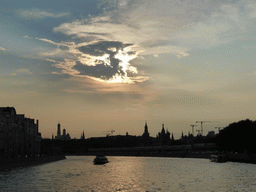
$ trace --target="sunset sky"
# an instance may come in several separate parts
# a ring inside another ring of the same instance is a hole
[[[46,0],[42,1],[34,0],[0,0],[0,107],[15,107],[17,113],[35,119],[39,119],[39,129],[44,139],[56,134],[58,121],[73,138],[80,138],[83,129],[86,137],[104,136],[103,132],[114,129],[116,134],[142,135],[147,120],[150,136],[155,137],[163,125],[178,139],[182,131],[186,134],[191,131],[191,124],[199,125],[195,121],[213,121],[204,124],[204,135],[218,127],[224,127],[231,123],[248,118],[255,121],[256,101],[256,1],[244,0],[237,1],[213,0],[98,0]]]

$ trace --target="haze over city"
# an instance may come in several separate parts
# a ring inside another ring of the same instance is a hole
[[[79,138],[84,130],[85,137],[104,136],[103,132],[113,129],[116,134],[142,135],[145,121],[147,121],[150,136],[154,137],[161,129],[162,123],[178,139],[181,135],[182,130],[186,135],[191,129],[190,125],[198,121],[213,121],[204,124],[204,134],[213,130],[217,132],[216,127],[223,127],[233,122],[248,118],[255,121],[256,69],[255,65],[256,9],[256,2],[247,0],[227,1],[205,0],[181,1],[168,1],[154,0],[150,1],[114,0],[91,0],[35,1],[29,0],[25,2],[15,0],[1,1],[0,14],[1,19],[0,32],[0,92],[0,107],[15,107],[17,113],[39,120],[39,130],[44,138],[49,138],[56,133],[58,121],[67,131],[73,137]]]

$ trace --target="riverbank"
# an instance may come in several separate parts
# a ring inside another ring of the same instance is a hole
[[[47,163],[51,163],[52,162],[66,159],[67,158],[63,155],[58,155],[54,156],[49,156],[33,157],[25,158],[27,157],[11,158],[7,158],[9,159],[3,158],[5,159],[0,159],[0,172],[5,171],[12,169],[21,167],[34,166]]]
[[[182,151],[176,152],[162,152],[158,153],[148,152],[141,152],[143,151],[137,152],[127,152],[129,151],[123,152],[106,152],[106,151],[102,153],[106,156],[128,156],[147,157],[163,157],[182,158],[195,158],[210,159],[210,155],[214,153],[215,152],[209,151],[200,151],[202,152],[197,151],[181,152]],[[228,161],[232,162],[249,163],[256,164],[256,154],[233,153],[226,153],[227,159]],[[71,155],[71,156],[75,155],[88,156],[94,156],[98,154],[98,152],[86,152],[88,153],[74,154],[65,154],[67,155]]]
[[[227,160],[233,162],[248,163],[256,164],[256,154],[252,154],[238,153],[231,153],[227,155]]]
[[[198,158],[209,159],[212,152],[209,151],[205,152],[163,152],[159,153],[141,152],[108,152],[104,151],[106,152],[91,152],[75,154],[67,154],[65,155],[72,156],[95,156],[99,154],[99,153],[103,153],[106,156],[128,156],[145,157],[165,157],[190,158]]]

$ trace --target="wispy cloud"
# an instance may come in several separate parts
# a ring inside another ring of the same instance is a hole
[[[142,76],[135,66],[130,65],[130,61],[138,57],[151,55],[155,57],[161,54],[171,54],[179,58],[188,57],[190,48],[179,43],[175,37],[178,33],[189,25],[202,21],[210,17],[217,7],[219,7],[219,3],[212,4],[212,1],[202,1],[198,0],[195,4],[188,1],[165,2],[167,1],[147,1],[146,3],[142,1],[104,1],[102,5],[107,5],[110,7],[101,15],[68,23],[64,23],[59,26],[54,28],[54,32],[60,32],[75,39],[77,43],[64,42],[60,43],[56,43],[46,39],[37,39],[58,46],[57,50],[50,53],[44,53],[43,56],[50,56],[52,60],[53,58],[61,53],[66,52],[74,58],[66,57],[60,62],[54,65],[65,73],[74,76],[87,76],[99,81],[128,83],[143,82],[149,79],[147,76]],[[61,46],[66,46],[69,50],[60,50]]]
[[[240,38],[244,38],[244,34],[250,27],[254,26],[253,17],[256,10],[254,5],[251,1],[241,2],[237,4],[233,4],[228,1],[198,0],[194,1],[159,1],[106,1],[106,3],[112,6],[110,11],[106,10],[103,14],[85,19],[78,20],[68,23],[64,23],[59,26],[54,28],[54,32],[60,32],[76,40],[73,42],[66,42],[56,43],[47,39],[38,39],[57,46],[57,50],[50,53],[45,53],[42,55],[52,57],[49,59],[55,59],[54,56],[63,57],[63,60],[54,65],[65,73],[74,76],[86,76],[100,81],[130,83],[147,81],[149,78],[141,75],[138,69],[130,64],[130,61],[141,56],[152,56],[156,57],[162,54],[170,54],[175,56],[180,59],[189,56],[191,51],[195,48],[207,48],[217,46],[234,41]],[[248,12],[243,14],[240,9],[247,9]],[[246,21],[249,15],[251,19]],[[64,57],[62,53],[68,53]],[[61,48],[66,46],[66,50]]]
[[[54,28],[54,32],[60,32],[75,39],[78,44],[68,45],[69,49],[67,52],[71,53],[76,57],[73,59],[66,59],[54,66],[61,69],[63,73],[67,73],[71,75],[84,76],[88,76],[100,80],[111,82],[118,82],[127,83],[142,82],[150,78],[141,76],[136,67],[132,66],[129,62],[137,57],[150,55],[157,56],[164,53],[172,54],[179,58],[185,57],[189,55],[189,49],[184,46],[180,46],[174,41],[173,37],[177,31],[181,30],[189,24],[207,18],[209,14],[208,12],[212,12],[216,6],[207,1],[206,4],[198,0],[199,4],[190,3],[189,1],[175,3],[163,1],[148,1],[147,3],[131,1],[111,1],[108,5],[112,4],[112,10],[105,12],[101,15],[68,23],[64,23],[59,26]],[[39,40],[53,44],[57,43],[44,39]],[[60,52],[51,52],[51,56],[54,56],[54,53],[58,54]],[[198,9],[198,12],[190,11],[193,9]],[[50,57],[50,54],[44,53]],[[122,46],[117,46],[118,43]]]
[[[22,69],[17,69],[14,73],[10,74],[13,76],[20,75],[33,75],[33,73],[30,69],[24,68],[20,68]]]
[[[125,43],[116,41],[96,41],[88,43],[81,43],[77,44],[66,42],[57,43],[47,39],[35,38],[41,41],[49,43],[57,46],[56,50],[49,52],[40,54],[49,58],[46,60],[53,60],[57,57],[61,57],[62,61],[59,60],[55,62],[54,67],[61,69],[62,74],[68,74],[72,76],[87,77],[94,79],[94,80],[112,83],[129,83],[142,82],[149,79],[146,77],[139,75],[136,67],[133,66],[128,62],[137,57],[137,52],[132,50],[135,45],[129,43]]]
[[[0,51],[7,51],[7,49],[3,48],[5,47],[0,46]]]
[[[156,94],[153,89],[150,89],[142,84],[132,84],[124,83],[126,84],[114,83],[107,83],[99,81],[95,81],[95,80],[89,77],[74,76],[66,80],[67,84],[75,85],[67,88],[64,88],[63,91],[70,93],[82,94],[86,95],[88,99],[97,100],[101,102],[107,101],[112,103],[116,103],[120,102],[124,103],[128,103],[133,100],[133,104],[139,102],[139,104],[146,103],[155,99],[156,99],[157,92]],[[96,95],[94,94],[97,93]]]
[[[120,8],[124,7],[129,3],[133,1],[131,0],[102,0],[98,5],[99,8],[103,8],[105,10]]]
[[[27,35],[23,36],[24,39],[29,39],[31,38]]]
[[[42,41],[52,44],[57,45],[57,43],[56,43],[51,40],[43,38],[35,38],[37,39],[41,41]]]
[[[254,18],[256,14],[255,2],[251,1],[239,1],[235,4],[228,1],[215,1],[209,0],[203,1],[199,0],[193,1],[165,1],[158,0],[154,1],[125,1],[122,6],[117,6],[123,1],[111,1],[116,8],[115,10],[107,11],[103,14],[96,17],[63,24],[58,27],[54,28],[55,31],[63,33],[74,38],[81,39],[88,41],[97,39],[126,42],[137,44],[140,50],[144,50],[143,55],[152,54],[151,48],[155,51],[155,54],[168,53],[176,55],[180,52],[180,57],[184,57],[184,52],[187,57],[189,51],[195,47],[206,47],[217,46],[220,44],[235,40],[244,36],[243,34],[253,30],[249,30],[255,25]],[[179,49],[173,50],[174,47]]]
[[[242,40],[254,38],[256,33],[252,29],[256,27],[256,24],[254,20],[254,13],[256,16],[256,10],[251,1],[240,1],[236,4],[232,4],[224,3],[220,6],[218,11],[214,12],[207,20],[196,23],[192,26],[182,31],[175,36],[176,40],[180,42],[180,45],[192,48],[194,47],[205,48],[213,47],[232,42],[239,40]]]
[[[17,14],[21,17],[25,19],[41,19],[49,17],[50,18],[59,18],[68,16],[71,14],[68,12],[56,13],[43,10],[41,10],[37,8],[32,8],[34,9],[24,10],[26,9],[21,9],[17,11]]]
[[[211,1],[201,1],[199,0],[191,4],[191,1],[177,1],[173,2],[167,1],[150,1],[144,2],[140,1],[136,2],[132,1],[123,3],[120,1],[111,2],[117,5],[122,4],[122,6],[116,6],[117,10],[106,12],[102,15],[88,19],[63,24],[58,27],[54,28],[55,31],[60,32],[78,39],[89,40],[95,40],[100,39],[108,41],[116,41],[132,43],[138,45],[137,50],[144,51],[140,54],[147,55],[153,55],[165,53],[173,54],[179,57],[189,56],[186,47],[177,46],[177,44],[175,36],[182,30],[183,30],[189,26],[209,18],[219,4]]]

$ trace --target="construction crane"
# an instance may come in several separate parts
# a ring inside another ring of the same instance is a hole
[[[196,123],[201,123],[201,134],[203,137],[203,123],[212,122],[216,122],[214,121],[196,121]]]
[[[113,136],[113,133],[116,131],[112,129],[111,130],[105,131],[102,132],[106,134],[106,136]]]
[[[192,128],[192,134],[194,137],[194,127],[198,125],[190,125]]]

